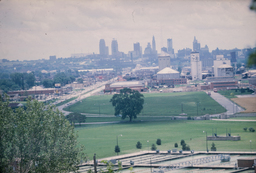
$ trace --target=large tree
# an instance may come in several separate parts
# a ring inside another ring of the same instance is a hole
[[[0,172],[13,172],[13,166],[16,165],[15,172],[25,173],[28,172],[70,172],[77,171],[77,165],[81,162],[79,161],[86,159],[82,148],[77,142],[77,135],[74,131],[74,127],[66,120],[63,114],[49,105],[47,106],[37,101],[27,101],[27,109],[19,108],[13,111],[8,107],[9,101],[4,101],[0,96],[0,111],[1,109],[0,118]]]
[[[141,111],[143,108],[144,101],[144,97],[142,94],[135,90],[132,90],[128,88],[123,88],[125,89],[120,90],[120,94],[114,94],[110,101],[115,108],[115,115],[122,115],[122,119],[124,119],[128,116],[131,122],[134,117],[134,119],[138,117],[137,116]]]

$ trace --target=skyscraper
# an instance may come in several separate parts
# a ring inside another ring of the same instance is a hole
[[[155,39],[153,35],[152,42],[152,51],[154,52],[151,52],[155,54],[156,52],[156,48]]]
[[[200,50],[200,43],[197,41],[195,36],[194,35],[193,47],[193,51],[195,51],[199,52]]]
[[[100,39],[99,45],[99,49],[100,55],[106,55],[106,51],[105,40],[104,39]]]
[[[113,39],[111,44],[112,54],[113,55],[117,55],[118,53],[118,45],[117,40]]]
[[[167,39],[167,50],[169,54],[174,54],[173,44],[172,43],[172,39],[168,38],[170,39]]]

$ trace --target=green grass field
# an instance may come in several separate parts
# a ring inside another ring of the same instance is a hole
[[[255,91],[244,89],[244,93],[243,91],[242,93],[240,89],[234,89],[230,90],[220,90],[217,92],[224,96],[230,99],[231,98],[237,98],[236,95],[246,95],[251,94]]]
[[[65,104],[76,99],[78,97],[73,97],[71,98],[57,104],[56,105],[56,106],[60,106]]]
[[[207,131],[208,136],[212,135],[212,128],[217,128],[218,135],[226,135],[226,128],[231,129],[232,135],[241,135],[241,141],[214,141],[218,151],[250,151],[250,140],[252,140],[251,146],[252,150],[256,151],[256,132],[246,132],[242,129],[245,127],[251,127],[256,128],[256,122],[238,122],[214,121],[210,120],[204,121],[172,120],[174,121],[153,121],[131,122],[133,123],[126,122],[119,124],[91,125],[87,125],[80,127],[76,127],[79,136],[78,141],[85,146],[85,151],[90,160],[96,152],[98,159],[115,155],[114,148],[116,144],[116,136],[122,134],[118,139],[118,142],[121,149],[121,154],[131,153],[141,151],[134,146],[139,140],[142,144],[142,150],[148,150],[148,146],[150,147],[159,137],[162,141],[162,145],[156,147],[160,150],[166,150],[173,149],[176,141],[179,145],[178,149],[181,149],[180,142],[182,138],[189,145],[191,150],[200,151],[206,151],[206,134],[202,131]],[[212,141],[208,141],[208,148],[210,149]],[[147,139],[150,142],[147,144]]]
[[[189,116],[193,116],[209,114],[221,113],[226,111],[225,109],[209,96],[204,92],[183,92],[179,93],[148,93],[144,94],[145,99],[144,100],[144,108],[139,116],[176,116],[182,113],[182,104],[183,106],[183,112]],[[96,114],[100,115],[105,114],[110,115],[114,115],[114,109],[110,102],[109,102],[113,95],[102,95],[100,96],[95,96],[84,99],[82,102],[77,102],[77,103],[66,108],[63,110],[74,112]]]

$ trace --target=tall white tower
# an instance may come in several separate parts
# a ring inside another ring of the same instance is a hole
[[[202,80],[202,62],[200,61],[199,52],[191,52],[191,56],[190,54],[191,60],[191,72],[192,80]]]
[[[158,60],[159,70],[160,71],[165,68],[168,67],[170,67],[170,55],[164,52],[163,52],[158,56]]]

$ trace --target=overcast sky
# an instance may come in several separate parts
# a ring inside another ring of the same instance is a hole
[[[119,51],[126,53],[133,49],[133,43],[140,42],[143,51],[154,35],[156,42],[156,47],[159,53],[162,46],[167,46],[167,38],[173,38],[173,47],[176,54],[178,49],[187,48],[192,48],[192,43],[195,35],[202,48],[206,43],[211,51],[217,48],[224,49],[254,47],[256,44],[256,13],[249,10],[250,0],[217,0],[213,1],[209,0],[103,0],[0,0],[0,59],[19,60],[48,59],[50,55],[56,55],[57,57],[68,57],[74,53],[99,53],[99,40],[103,38],[109,48],[109,52],[111,52],[111,42],[114,37],[118,41]]]

